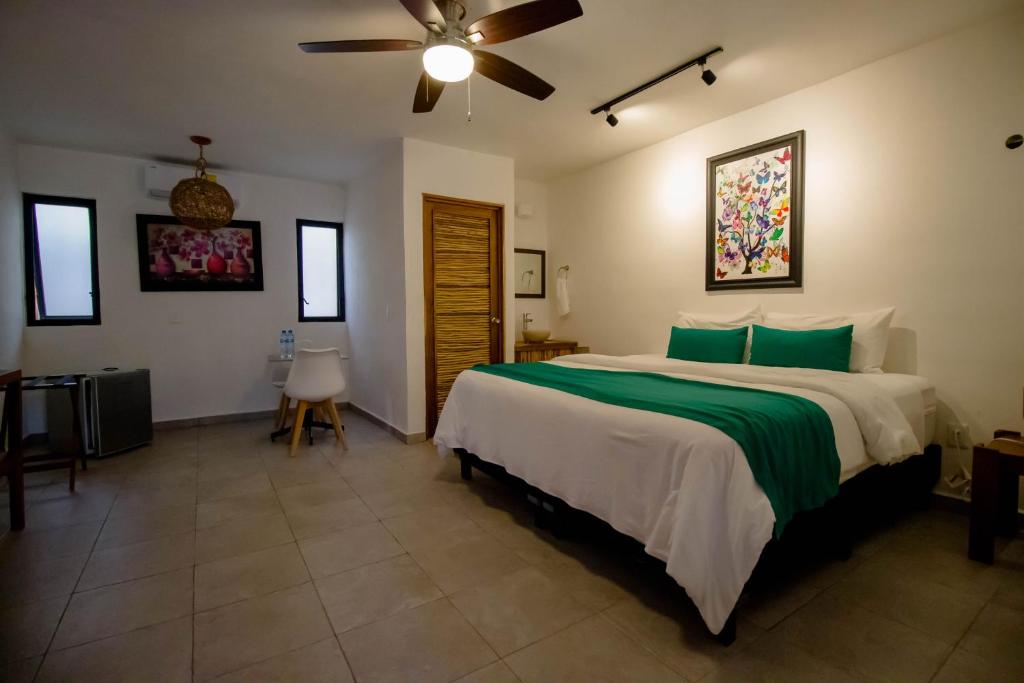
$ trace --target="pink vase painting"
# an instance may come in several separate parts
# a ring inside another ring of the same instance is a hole
[[[251,271],[251,267],[248,259],[246,259],[242,250],[237,250],[230,265],[231,274],[237,277],[245,277],[249,275]]]
[[[206,269],[209,274],[214,275],[221,275],[225,273],[227,268],[227,263],[224,257],[218,252],[216,240],[213,240],[212,251],[206,262]]]
[[[176,272],[176,266],[175,262],[168,253],[167,248],[162,248],[160,253],[155,261],[155,272],[158,277],[162,278],[166,278],[172,275]]]
[[[260,222],[236,220],[226,226],[210,230],[201,230],[181,224],[174,217],[140,214],[136,218],[138,236],[141,291],[263,291],[262,256],[260,238]]]

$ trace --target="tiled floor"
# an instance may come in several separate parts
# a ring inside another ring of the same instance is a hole
[[[481,474],[466,485],[453,459],[440,460],[428,445],[404,446],[369,423],[349,414],[347,453],[328,435],[290,460],[285,445],[268,442],[268,424],[251,422],[159,433],[153,447],[92,464],[72,495],[62,474],[30,477],[28,530],[0,538],[0,681],[466,681],[497,683],[516,681],[999,681],[1024,679],[1024,539],[1001,545],[998,563],[990,568],[965,559],[966,520],[937,510],[908,518],[860,543],[849,562],[819,561],[792,573],[784,584],[744,599],[738,643],[725,649],[708,638],[692,607],[658,568],[604,545],[555,539],[531,526],[528,508],[503,486]]]

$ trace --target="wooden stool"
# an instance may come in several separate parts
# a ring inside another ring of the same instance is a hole
[[[23,378],[22,391],[53,391],[66,390],[69,398],[72,417],[72,429],[73,451],[66,453],[49,452],[22,456],[23,472],[29,473],[65,469],[69,470],[69,490],[74,492],[76,481],[76,461],[80,461],[82,471],[88,470],[81,421],[81,391],[84,375],[79,374],[61,375]]]
[[[999,430],[988,444],[975,446],[973,452],[973,463],[970,529],[968,554],[971,559],[990,564],[994,562],[994,538],[996,534],[1011,536],[1016,535],[1019,497],[1019,477],[1024,476],[1024,440],[1019,432]]]

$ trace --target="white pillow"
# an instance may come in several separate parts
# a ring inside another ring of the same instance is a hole
[[[854,324],[850,364],[850,372],[880,373],[886,352],[890,325],[895,309],[890,307],[868,312],[843,315],[792,314],[768,313],[764,315],[764,325],[768,327],[791,330],[820,329],[828,329]]]
[[[706,329],[733,329],[762,323],[763,315],[760,304],[747,311],[733,314],[705,314],[679,311],[676,326],[683,328]]]

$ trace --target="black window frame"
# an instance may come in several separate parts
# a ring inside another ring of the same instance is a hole
[[[343,258],[343,223],[335,222],[301,219],[296,219],[297,251],[298,307],[298,322],[345,322],[345,296]],[[302,228],[305,226],[334,229],[336,231],[337,255],[338,312],[338,316],[306,316],[304,312],[303,269]]]
[[[96,199],[91,199],[23,193],[24,255],[25,274],[26,326],[59,326],[100,325],[101,320]],[[45,294],[42,281],[35,208],[37,204],[80,207],[88,209],[90,226],[91,290],[93,312],[91,316],[45,316]],[[39,314],[37,317],[37,302],[39,306]]]

